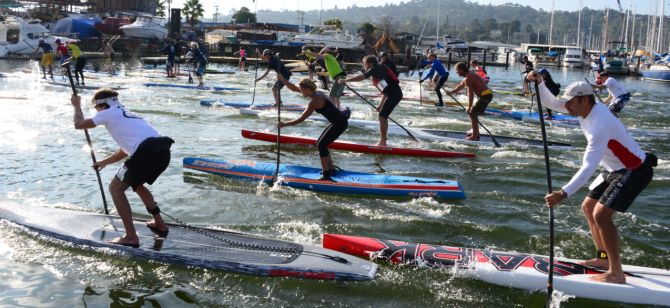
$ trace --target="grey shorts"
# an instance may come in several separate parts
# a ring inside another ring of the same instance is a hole
[[[334,81],[331,87],[331,89],[329,93],[329,97],[340,98],[342,95],[345,85],[338,82],[339,78],[340,79],[339,75],[338,77],[335,77]]]

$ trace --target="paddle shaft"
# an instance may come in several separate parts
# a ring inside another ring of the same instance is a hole
[[[419,87],[420,99],[420,103],[421,107],[423,105],[422,92],[422,88],[421,79],[423,75],[422,69],[420,68],[419,69]],[[418,66],[419,68],[421,63],[420,61],[422,60],[418,59],[417,67]]]
[[[281,108],[282,104],[281,100],[279,100],[276,107],[277,109],[277,136],[276,145],[277,149],[276,154],[276,166],[275,171],[273,174],[272,180],[272,184],[274,185],[278,177],[279,168],[280,162],[280,148],[281,128],[279,127],[279,123],[281,123]],[[278,65],[281,66],[281,60],[277,54]],[[279,75],[282,72],[278,72]]]
[[[477,124],[481,126],[487,132],[491,138],[493,142],[496,147],[500,147],[501,146],[490,131],[477,119]],[[463,110],[467,112],[467,108],[466,108],[451,94],[447,91],[446,93],[460,106],[464,109]]]
[[[597,91],[593,91],[595,95],[600,101],[604,103],[604,102],[600,96],[595,92]],[[589,85],[593,87],[593,85],[589,82],[587,78],[586,77],[584,78],[585,80]]]
[[[388,119],[401,128],[407,133],[409,137],[418,142],[420,142],[420,140],[415,137],[410,131],[400,124],[391,118],[389,116]],[[376,106],[370,102],[361,95],[356,91],[349,86],[345,84],[346,88],[353,92],[355,94],[365,102],[370,105],[374,108],[376,108]]]
[[[259,56],[257,52],[256,53],[255,68],[254,83],[252,95],[252,101],[251,106],[254,106],[256,89],[256,81],[257,77],[258,69]]]
[[[550,306],[553,290],[553,279],[554,257],[554,218],[553,207],[549,207],[549,244],[550,248],[549,259],[549,265],[547,287],[547,307]],[[546,172],[546,176],[548,191],[548,193],[552,193],[552,186],[550,164],[547,139],[544,121],[544,117],[540,114],[539,118],[543,143]],[[539,86],[536,81],[534,85],[538,110],[542,110],[542,107],[539,90]]]
[[[97,179],[103,202],[105,214],[109,214],[108,208],[99,170],[95,168]],[[93,148],[91,139],[87,129],[84,129],[84,131],[88,146],[90,150],[90,154],[94,165],[97,162]],[[66,71],[73,94],[76,96],[78,95],[77,92],[68,63],[65,67]]]

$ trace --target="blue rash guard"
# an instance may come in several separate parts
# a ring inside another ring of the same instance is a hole
[[[442,64],[438,59],[434,61],[428,63],[432,63],[430,71],[428,73],[425,78],[421,79],[422,81],[426,79],[430,78],[436,73],[441,77],[449,76],[448,75],[448,73]]]

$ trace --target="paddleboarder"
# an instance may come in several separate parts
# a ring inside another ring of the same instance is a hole
[[[434,90],[438,97],[438,102],[434,105],[440,107],[444,106],[441,90],[448,78],[449,74],[435,53],[431,53],[428,57],[429,62],[428,63],[431,67],[431,68],[424,78],[420,78],[419,82],[420,84],[427,79],[432,79],[433,75],[437,73],[438,80],[435,84]]]
[[[490,77],[487,74],[486,70],[482,67],[480,67],[477,60],[471,60],[470,63],[471,70],[473,71],[482,78],[485,82],[487,85],[490,81]]]
[[[246,55],[246,51],[244,47],[240,46],[239,50],[233,54],[235,55],[239,55],[239,70],[242,71],[247,71],[246,66],[246,62],[247,60]]]
[[[393,71],[396,76],[399,76],[399,71],[398,71],[396,63],[392,60],[392,56],[387,52],[381,52],[379,58],[380,56],[379,62],[383,65],[387,66],[388,67]]]
[[[530,72],[532,72],[534,68],[533,66],[533,62],[528,59],[528,56],[523,56],[523,57],[519,62],[525,65],[525,70],[520,74],[524,74],[523,79],[522,77],[523,83],[523,94],[525,95],[530,93],[528,87],[528,83],[526,80],[526,78]]]
[[[545,68],[541,68],[538,72],[541,76],[543,79],[546,86],[549,90],[554,96],[558,96],[560,92],[560,84],[555,82],[552,77],[548,70]],[[549,120],[553,119],[553,117],[551,109],[545,107],[547,114],[548,115],[544,118]]]
[[[161,51],[162,53],[166,55],[166,65],[165,63],[167,77],[170,78],[175,78],[176,74],[174,68],[176,52],[176,48],[175,45],[172,40],[168,40],[166,41],[166,45]]]
[[[492,100],[493,97],[492,92],[487,86],[484,80],[474,72],[470,71],[465,63],[459,61],[455,66],[458,75],[465,79],[452,90],[447,92],[450,96],[467,86],[468,100],[468,107],[466,111],[468,114],[471,121],[472,132],[467,135],[465,139],[468,140],[478,141],[480,137],[478,116],[484,113],[485,109]],[[475,95],[478,97],[477,101],[473,103]]]
[[[326,68],[326,72],[334,80],[329,93],[329,98],[335,103],[336,107],[340,108],[340,98],[343,94],[344,86],[343,84],[339,83],[339,79],[346,77],[346,73],[343,70],[335,55],[336,54],[334,50],[325,46],[320,52],[323,57]]]
[[[191,50],[190,50],[192,57],[193,65],[195,68],[195,74],[198,81],[198,87],[204,87],[203,80],[203,76],[204,76],[207,63],[207,57],[199,47],[198,43],[194,42],[190,43]]]
[[[51,78],[53,81],[53,49],[51,45],[47,43],[42,39],[40,39],[38,45],[34,51],[33,55],[41,49],[43,53],[41,59],[40,64],[43,74],[43,78],[41,79],[46,79],[46,73],[47,71],[45,67],[48,67],[48,71]]]
[[[603,83],[600,85],[594,85],[593,87],[597,89],[602,89],[607,88],[608,92],[608,97],[602,102],[606,104],[610,103],[608,107],[613,114],[617,116],[628,102],[632,94],[622,86],[620,82],[613,78],[605,71],[599,73],[599,78]]]
[[[607,269],[607,272],[592,276],[593,281],[624,284],[627,278],[623,272],[619,252],[619,238],[617,229],[613,222],[613,217],[616,212],[625,213],[637,196],[651,182],[653,175],[653,167],[657,165],[657,157],[653,154],[644,152],[620,121],[609,110],[605,105],[596,102],[592,87],[586,82],[574,82],[567,87],[561,99],[556,98],[549,90],[538,73],[534,72],[528,75],[528,80],[539,82],[540,97],[544,105],[556,111],[579,117],[579,121],[587,141],[582,165],[570,181],[559,190],[546,195],[545,200],[550,207],[556,206],[577,192],[589,179],[600,164],[606,171],[595,179],[589,187],[590,191],[582,202],[582,210],[587,220],[593,241],[596,247],[596,258],[581,262],[583,265]]]
[[[387,146],[388,118],[394,109],[403,97],[403,93],[400,87],[398,78],[391,69],[386,66],[379,64],[376,57],[372,55],[368,55],[363,58],[362,62],[366,72],[350,78],[339,79],[341,83],[360,81],[372,77],[373,84],[382,94],[382,98],[381,102],[375,109],[379,112],[380,134],[380,141],[375,145],[380,146]]]
[[[291,73],[285,66],[281,61],[278,56],[273,53],[270,49],[265,49],[262,54],[261,57],[264,62],[267,62],[268,66],[264,74],[255,80],[256,83],[264,79],[273,69],[277,74],[277,76],[282,75],[286,80],[290,80]],[[273,95],[275,100],[275,106],[282,106],[281,95],[281,90],[285,85],[278,79],[274,84],[272,88]],[[257,54],[259,53],[257,49]]]
[[[306,98],[310,99],[308,106],[299,118],[288,122],[280,122],[276,125],[280,128],[301,123],[309,117],[315,111],[325,117],[330,123],[322,133],[318,139],[316,145],[319,153],[322,169],[322,175],[320,180],[334,181],[331,177],[337,172],[327,147],[336,140],[348,127],[348,119],[350,115],[349,109],[341,110],[337,108],[334,102],[327,97],[324,93],[317,91],[317,86],[311,79],[307,78],[302,79],[297,86],[291,83],[280,74],[277,75],[278,79],[292,91],[299,92]]]
[[[110,75],[114,75],[114,68],[113,57],[114,51],[111,40],[104,40],[103,42],[103,46],[101,49],[103,52],[105,56],[105,66],[106,66],[108,70]]]
[[[76,44],[76,42],[68,42],[68,48],[71,53],[71,57],[65,61],[67,62],[69,61],[70,63],[75,62],[74,73],[77,85],[79,85],[79,77],[81,77],[81,85],[85,85],[83,70],[86,64],[86,58],[83,54],[80,49]]]
[[[140,243],[133,224],[131,209],[125,191],[130,187],[136,192],[153,218],[146,226],[161,237],[167,236],[169,229],[162,219],[159,208],[151,192],[145,187],[145,183],[151,185],[168,166],[170,159],[170,148],[173,141],[170,137],[161,136],[159,132],[145,120],[129,111],[121,104],[118,97],[119,93],[110,89],[100,89],[94,95],[92,101],[96,114],[91,118],[84,118],[81,106],[81,97],[76,95],[71,96],[71,103],[74,108],[74,125],[76,129],[88,129],[103,125],[119,146],[118,150],[106,158],[96,162],[92,167],[100,171],[106,166],[128,158],[117,171],[109,186],[109,189],[119,216],[123,221],[125,232],[123,237],[112,239],[110,243],[134,247],[139,247]]]

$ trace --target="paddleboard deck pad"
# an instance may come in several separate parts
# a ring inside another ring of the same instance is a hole
[[[400,155],[426,157],[452,158],[461,157],[474,158],[476,154],[463,152],[447,151],[441,151],[425,149],[400,148],[394,147],[369,145],[343,141],[336,141],[330,144],[329,148],[333,149],[375,154]],[[255,131],[246,130],[242,129],[241,133],[244,138],[252,139],[270,142],[276,142],[277,138],[277,134]],[[305,145],[316,146],[317,139],[313,138],[294,136],[280,135],[280,143],[296,144]]]
[[[333,251],[284,241],[227,231],[171,225],[169,235],[164,238],[158,238],[147,228],[144,221],[133,221],[141,242],[140,248],[111,244],[106,241],[124,235],[123,225],[120,218],[116,216],[53,208],[22,205],[2,202],[0,206],[0,220],[16,225],[50,239],[65,241],[85,250],[106,251],[110,249],[128,254],[135,257],[169,263],[262,276],[279,276],[331,280],[374,280],[377,265],[364,260]]]
[[[262,103],[264,104],[253,104],[250,102],[233,102],[216,99],[211,99],[207,100],[201,100],[199,105],[206,107],[218,107],[243,108],[249,108],[257,110],[269,110],[276,109],[276,105],[272,104]],[[302,112],[306,107],[301,105],[295,104],[284,104],[281,109],[288,111],[300,111]]]
[[[498,285],[529,290],[546,290],[549,265],[549,257],[527,254],[427,244],[334,234],[323,234],[323,247],[361,257],[384,260],[394,263],[420,267],[453,268],[456,274]],[[670,305],[670,271],[661,269],[624,265],[623,269],[628,273],[625,284],[616,284],[591,281],[589,276],[600,273],[601,271],[576,264],[573,260],[555,259],[553,285],[555,290],[578,297],[602,300],[641,304]]]
[[[381,175],[346,171],[342,170],[332,176],[333,181],[319,180],[321,176],[321,169],[292,165],[279,164],[278,183],[289,187],[319,192],[353,194],[408,197],[466,198],[462,187],[457,181],[437,179],[389,175]],[[188,157],[183,159],[184,168],[202,171],[231,178],[259,181],[271,184],[276,167],[276,163],[265,163],[246,160],[218,160]]]
[[[156,87],[175,88],[190,89],[208,91],[234,91],[243,90],[240,88],[229,87],[207,86],[188,85],[184,84],[176,84],[154,83],[144,83],[144,86],[149,87]]]

